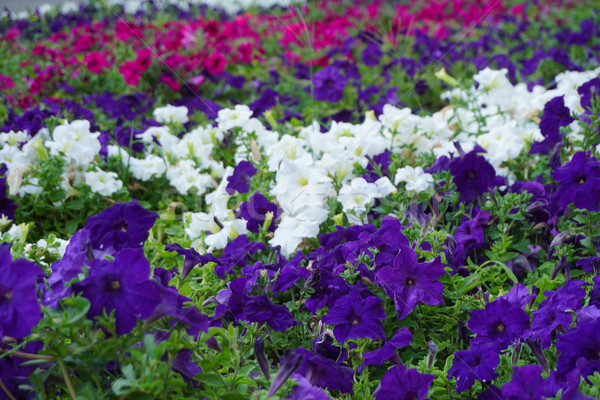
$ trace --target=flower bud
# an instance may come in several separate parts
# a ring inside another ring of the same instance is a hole
[[[255,338],[254,347],[254,353],[260,368],[263,374],[267,380],[270,380],[270,365],[265,355],[265,350],[264,341],[261,335],[259,335]]]
[[[429,351],[427,358],[427,368],[429,369],[433,368],[433,365],[435,361],[436,355],[438,351],[438,347],[437,346],[433,341],[429,341],[428,343],[428,347]]]
[[[452,86],[459,86],[459,82],[454,78],[447,74],[447,73],[444,67],[443,66],[440,70],[435,73],[435,77]]]

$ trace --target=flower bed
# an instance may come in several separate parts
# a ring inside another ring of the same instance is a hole
[[[599,335],[600,327],[600,137],[599,16],[592,3],[435,1],[423,9],[421,1],[399,6],[381,1],[359,3],[338,1],[301,4],[263,3],[264,7],[213,9],[213,4],[95,4],[0,20],[0,64],[0,258],[0,398],[413,399],[591,399],[600,397]]]

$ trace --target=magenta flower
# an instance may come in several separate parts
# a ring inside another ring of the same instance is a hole
[[[117,334],[126,334],[134,328],[138,319],[146,319],[152,315],[156,307],[161,301],[160,288],[156,282],[149,280],[150,272],[150,266],[141,248],[122,250],[115,254],[114,260],[96,260],[90,261],[90,272],[88,277],[81,282],[73,285],[73,290],[80,293],[91,302],[91,306],[87,317],[94,317],[102,314],[103,308],[108,314],[115,309],[116,329]]]
[[[4,335],[16,338],[21,338],[28,335],[41,319],[41,312],[36,293],[36,278],[44,273],[35,263],[20,259],[13,261],[9,248],[0,251],[0,335]]]
[[[445,273],[439,258],[436,259],[429,263],[418,263],[415,252],[409,247],[401,247],[398,255],[394,258],[393,266],[384,267],[376,272],[376,283],[383,287],[388,295],[394,299],[396,309],[398,312],[398,319],[402,319],[414,310],[419,301],[429,305],[436,305],[445,304],[442,298],[443,284],[437,280]]]
[[[343,343],[350,339],[368,338],[385,340],[385,336],[382,321],[385,317],[385,313],[381,305],[381,298],[374,296],[363,297],[360,290],[351,290],[349,294],[340,298],[336,301],[334,306],[322,319],[323,323],[335,325],[333,331],[338,342]]]

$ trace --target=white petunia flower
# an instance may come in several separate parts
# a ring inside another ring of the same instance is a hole
[[[86,120],[76,120],[72,122],[57,126],[52,133],[52,140],[46,141],[45,145],[49,148],[51,155],[58,155],[62,153],[71,161],[75,164],[86,166],[90,164],[101,149],[101,145],[98,139],[99,132],[90,133],[90,123]]]
[[[103,196],[109,196],[113,194],[119,190],[123,187],[123,182],[118,179],[118,175],[113,172],[107,172],[99,170],[97,171],[90,171],[85,173],[85,181],[86,185],[90,186],[92,191],[99,194]]]
[[[155,119],[160,123],[179,123],[184,124],[189,121],[188,114],[188,108],[185,106],[181,106],[177,107],[172,105],[168,105],[164,107],[156,108],[153,112]]]
[[[410,191],[421,192],[427,190],[433,186],[434,180],[432,175],[424,172],[421,167],[406,166],[397,170],[395,176],[395,184],[397,185],[401,182],[406,182],[406,190]]]
[[[228,109],[226,108],[222,109],[218,112],[218,116],[216,120],[220,129],[224,130],[228,130],[235,127],[242,127],[249,120],[253,113],[247,105],[236,105],[234,109]]]
[[[144,159],[137,159],[132,157],[130,160],[130,170],[132,174],[135,178],[143,181],[147,181],[154,177],[158,177],[163,176],[167,169],[167,166],[162,158],[151,154],[150,155],[146,155]]]

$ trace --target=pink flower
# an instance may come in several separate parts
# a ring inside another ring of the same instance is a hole
[[[166,83],[168,87],[174,91],[179,91],[181,87],[178,81],[177,81],[170,76],[168,75],[163,75],[160,79],[160,81]]]
[[[103,55],[99,52],[94,51],[89,53],[84,57],[84,61],[86,64],[89,71],[99,75],[105,67],[110,67],[109,63]]]
[[[209,73],[214,74],[219,74],[223,72],[227,63],[226,58],[222,54],[217,52],[212,54],[207,58],[206,58],[204,62],[204,66],[208,71]]]
[[[14,87],[14,83],[11,78],[12,77],[0,74],[0,90],[6,90]]]
[[[141,73],[142,72],[146,70],[150,67],[150,66],[152,62],[152,53],[151,49],[147,48],[145,48],[138,51],[138,54],[136,59],[135,62]]]
[[[125,82],[130,85],[137,86],[139,80],[141,76],[141,72],[138,67],[137,61],[127,61],[119,68],[119,72],[123,75]]]

